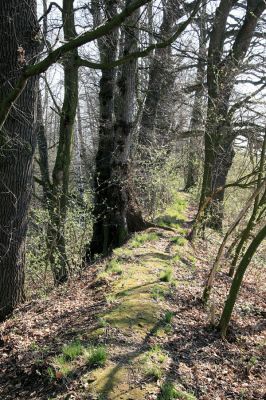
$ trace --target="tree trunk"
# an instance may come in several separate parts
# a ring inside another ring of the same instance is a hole
[[[205,4],[200,16],[199,23],[199,49],[197,67],[197,77],[196,81],[197,87],[195,91],[194,100],[190,124],[190,131],[194,132],[197,130],[201,129],[203,122],[203,105],[204,87],[206,56],[207,25],[206,16],[206,4]],[[187,191],[191,188],[195,186],[198,180],[199,168],[199,156],[197,150],[199,146],[199,139],[193,137],[189,139],[189,144],[187,170],[184,190]]]
[[[60,116],[59,137],[55,163],[52,174],[52,182],[50,182],[49,174],[47,171],[47,162],[48,158],[47,151],[47,146],[45,146],[45,137],[42,129],[39,130],[39,143],[40,163],[42,178],[42,184],[45,191],[46,205],[49,213],[50,221],[47,234],[48,258],[54,278],[55,286],[64,282],[68,279],[68,261],[66,252],[65,233],[65,225],[67,213],[70,172],[74,133],[74,128],[78,98],[78,66],[76,62],[78,55],[77,49],[66,54],[63,61],[64,69],[64,97],[63,104]],[[63,0],[63,15],[64,38],[67,42],[76,36],[73,6],[73,0]]]
[[[34,126],[35,122],[37,98],[37,78],[31,78],[27,83],[22,93],[13,107],[0,134],[0,277],[0,321],[10,314],[16,306],[24,297],[23,289],[24,281],[25,243],[28,220],[28,212],[32,188],[32,165],[36,142],[36,138]],[[38,29],[36,14],[36,0],[29,0],[25,3],[17,0],[1,1],[0,10],[0,34],[1,38],[0,55],[0,106],[21,74],[21,70],[26,63],[32,63],[40,47],[38,42],[34,39],[37,35]]]
[[[171,104],[174,88],[173,82],[175,78],[174,75],[174,69],[172,63],[171,50],[171,46],[155,49],[151,62],[147,92],[140,124],[139,135],[138,141],[140,145],[140,151],[144,153],[146,158],[154,149],[154,145],[161,146],[166,144],[169,138],[167,134],[172,123]],[[169,0],[164,3],[162,23],[160,27],[160,34],[161,40],[168,37],[172,32],[174,24],[182,15],[180,5],[172,0]]]
[[[200,204],[199,208],[201,208],[207,196],[212,196],[212,200],[209,205],[204,211],[204,224],[216,230],[222,230],[224,211],[223,200],[224,202],[225,189],[217,190],[218,188],[222,188],[225,186],[228,174],[232,164],[235,153],[233,147],[233,138],[229,125],[228,127],[224,126],[218,127],[214,135],[211,127],[209,130],[207,125],[205,140],[205,156],[203,180]],[[224,118],[220,115],[217,115],[217,118]],[[218,140],[212,140],[217,137],[218,137]]]
[[[115,238],[115,227],[110,224],[110,213],[114,211],[109,207],[110,200],[111,176],[111,160],[114,149],[114,102],[116,79],[116,70],[113,68],[106,70],[102,70],[102,76],[100,80],[100,85],[99,100],[100,104],[99,139],[94,176],[94,183],[95,193],[93,214],[94,218],[92,239],[90,245],[87,256],[91,260],[96,254],[107,255],[110,245],[111,238]],[[116,29],[102,39],[98,40],[101,62],[104,63],[110,63],[116,60],[118,41],[118,30]],[[117,14],[117,1],[106,1],[106,13],[110,18]],[[94,25],[101,24],[101,19],[99,3],[95,0],[92,4],[93,10]]]
[[[226,301],[219,324],[219,328],[222,336],[225,337],[232,313],[236,300],[244,275],[249,264],[254,254],[262,241],[266,236],[266,224],[259,232],[252,241],[246,252],[243,257],[238,267],[235,275],[232,282],[229,294]]]
[[[240,71],[240,66],[248,50],[259,19],[266,6],[264,1],[258,0],[247,0],[247,5],[246,14],[241,27],[238,31],[230,51],[224,56],[224,45],[226,37],[226,26],[228,18],[234,2],[231,0],[221,0],[216,12],[214,20],[213,29],[210,35],[210,40],[208,54],[207,79],[208,93],[208,103],[207,118],[205,130],[205,157],[204,172],[199,210],[201,210],[206,198],[214,195],[208,208],[204,210],[205,224],[217,230],[222,230],[224,190],[217,191],[217,188],[225,186],[228,173],[233,161],[234,154],[233,145],[234,137],[231,126],[232,114],[229,110],[231,94],[234,86],[235,80]]]

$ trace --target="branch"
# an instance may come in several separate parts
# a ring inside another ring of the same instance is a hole
[[[113,68],[119,66],[128,62],[133,59],[142,58],[148,55],[153,50],[167,47],[173,43],[183,32],[187,27],[196,14],[200,6],[201,0],[198,0],[195,7],[193,11],[186,21],[178,25],[177,29],[174,34],[164,41],[155,43],[149,46],[144,50],[139,50],[131,53],[111,63],[103,64],[105,63],[97,63],[87,60],[83,59],[79,57],[76,62],[78,66],[81,66],[95,69],[99,69],[104,70]]]
[[[62,14],[63,12],[62,6],[61,8],[56,2],[51,2],[47,10],[42,16],[42,17],[39,18],[38,22],[41,22],[43,18],[44,18],[50,13],[53,6],[54,6],[60,10]]]
[[[136,10],[147,3],[152,0],[135,0],[134,2],[124,8],[123,11],[112,18],[104,24],[91,31],[86,32],[59,47],[53,51],[44,59],[36,64],[27,66],[24,69],[21,75],[13,89],[0,105],[0,143],[4,134],[2,129],[5,122],[14,103],[18,98],[24,89],[29,78],[44,72],[53,64],[57,62],[64,54],[81,46],[97,39],[107,34],[115,28],[122,24],[126,19],[129,16]],[[200,0],[197,1],[200,3]]]
[[[266,87],[266,83],[262,85],[262,86],[252,93],[244,98],[244,99],[234,104],[231,108],[228,113],[228,117],[231,118],[237,109],[238,110],[240,108],[252,98],[258,94],[260,92]]]

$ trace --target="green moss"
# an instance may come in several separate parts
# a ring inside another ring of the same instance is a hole
[[[160,274],[160,281],[165,282],[170,282],[172,280],[173,274],[173,269],[170,267],[168,267],[165,271]]]
[[[151,290],[151,296],[154,300],[159,301],[157,300],[162,300],[164,299],[166,294],[169,292],[168,289],[165,288],[159,285],[154,285]]]

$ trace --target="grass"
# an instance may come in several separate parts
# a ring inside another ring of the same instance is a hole
[[[175,314],[173,312],[169,311],[168,310],[165,314],[164,318],[164,322],[167,324],[170,324],[171,323],[173,318]]]
[[[52,363],[54,367],[54,369],[50,367],[48,367],[47,371],[50,378],[51,379],[56,379],[68,376],[72,371],[73,367],[66,359],[64,355],[57,355],[59,356],[55,356],[52,360]]]
[[[154,300],[158,301],[159,300],[163,300],[165,298],[166,290],[158,285],[155,285],[151,290],[151,296]]]
[[[171,240],[171,242],[177,244],[179,246],[183,246],[185,245],[187,241],[184,237],[176,236],[177,237],[173,237]]]
[[[148,368],[147,367],[146,374],[147,377],[157,381],[157,380],[161,379],[163,372],[161,368],[157,366],[152,366]]]
[[[94,346],[96,347],[92,347],[86,350],[85,356],[86,358],[86,364],[90,367],[102,367],[106,364],[107,358],[107,352],[105,347],[103,346]]]
[[[162,378],[163,374],[163,369],[167,360],[167,356],[163,350],[161,348],[159,344],[153,346],[150,350],[143,354],[140,360],[140,362],[143,366],[142,368],[145,375],[153,380],[158,380]]]
[[[123,270],[121,266],[121,264],[117,258],[114,258],[108,262],[106,266],[105,271],[112,274],[122,275],[123,274]]]
[[[154,241],[158,239],[158,234],[154,232],[146,232],[148,233],[144,233],[136,235],[131,239],[129,244],[131,248],[136,248],[140,247],[145,243],[150,241]]]
[[[170,267],[168,267],[165,271],[161,273],[160,277],[160,281],[165,282],[171,282],[173,275],[173,269]]]
[[[65,360],[65,361],[69,361],[73,360],[84,353],[84,348],[82,344],[78,341],[74,341],[68,345],[65,345],[62,350],[63,356]]]
[[[176,389],[173,383],[169,382],[165,382],[161,387],[161,391],[158,397],[158,400],[172,400],[176,399],[185,400],[197,400],[195,396],[189,393],[179,390]]]

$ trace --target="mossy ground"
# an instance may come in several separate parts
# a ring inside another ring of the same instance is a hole
[[[217,250],[218,243],[213,235],[204,241],[199,238],[192,247],[185,238],[189,223],[186,218],[195,216],[193,209],[186,212],[187,195],[176,194],[175,204],[157,217],[156,224],[166,228],[153,228],[132,237],[126,245],[115,250],[110,258],[84,270],[81,276],[54,290],[49,296],[24,305],[16,312],[13,318],[0,326],[0,371],[0,398],[7,400],[25,399],[74,400],[170,400],[174,399],[201,400],[232,398],[245,400],[265,398],[264,386],[265,366],[262,351],[265,341],[263,330],[263,285],[265,274],[263,268],[252,269],[246,278],[231,324],[237,340],[223,342],[213,327],[213,319],[218,319],[229,285],[224,268],[217,274],[217,282],[212,298],[213,303],[211,309],[205,309],[200,301],[203,286]]]
[[[113,257],[116,261],[108,261],[107,266],[98,271],[100,275],[109,270],[108,276],[104,275],[111,282],[106,297],[110,307],[100,316],[107,324],[107,339],[105,334],[99,335],[99,341],[106,340],[110,355],[110,360],[105,367],[93,371],[83,378],[88,382],[87,389],[88,393],[92,393],[96,398],[109,400],[116,399],[146,399],[148,394],[158,393],[158,381],[163,380],[166,375],[170,357],[158,347],[156,352],[156,343],[171,330],[171,323],[165,320],[166,313],[170,306],[168,299],[177,285],[174,267],[176,263],[181,262],[179,258],[179,251],[187,242],[178,234],[185,231],[181,225],[185,219],[186,198],[177,196],[175,204],[168,208],[165,213],[157,218],[157,222],[163,226],[172,226],[173,231],[152,228],[143,233],[134,235],[125,246],[114,251]],[[119,264],[119,274],[115,273]],[[161,278],[167,275],[167,279]]]

